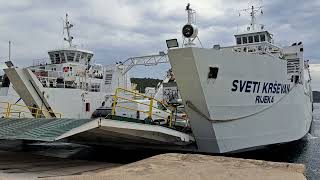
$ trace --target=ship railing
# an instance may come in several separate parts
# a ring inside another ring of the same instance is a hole
[[[30,71],[31,69],[37,77],[50,78],[54,79],[59,78],[77,77],[90,77],[92,76],[90,74],[80,70],[74,71],[68,71],[68,72],[53,70],[44,69],[37,67],[38,68],[30,67]],[[92,77],[96,78],[97,77],[93,76]],[[98,78],[96,79],[100,79],[102,78]]]
[[[79,81],[83,83],[88,83],[88,88],[87,86],[79,85],[81,84],[77,85],[75,83],[71,83],[69,82],[74,82],[76,81],[76,77],[80,77],[80,80],[83,76],[78,76],[77,73],[73,77],[73,75],[67,72],[58,71],[48,70],[38,68],[36,69],[31,69],[33,72],[44,86],[44,87],[69,88],[77,89],[81,89],[92,92],[100,92],[101,88],[101,87],[100,83],[91,83],[88,79],[84,78],[81,80],[86,80],[84,81]],[[63,78],[64,80],[65,81],[60,82],[56,82],[58,78]],[[67,78],[68,81],[66,81]]]
[[[42,66],[47,65],[50,60],[51,59],[43,58],[41,59],[37,59],[33,60],[33,66]]]
[[[262,54],[260,53],[271,55],[269,56],[274,56],[275,54],[279,54],[279,56],[281,52],[281,48],[271,43],[267,42],[257,42],[255,43],[239,44],[234,46],[222,47],[223,48],[231,48],[236,52],[244,52],[254,54]]]
[[[30,68],[37,77],[44,78],[52,79],[63,78],[65,77],[65,73],[61,71],[48,70],[39,68]]]
[[[11,104],[7,102],[0,102],[0,108],[2,116],[0,117],[5,118],[45,118],[44,113],[54,114],[56,117],[61,119],[62,117],[62,113],[51,111],[35,107],[28,106],[24,105],[16,104]]]
[[[114,95],[114,99],[112,107],[112,115],[116,115],[116,108],[120,108],[125,109],[131,111],[139,112],[147,114],[147,119],[153,121],[152,117],[158,117],[158,118],[166,120],[170,129],[173,125],[173,118],[176,108],[165,103],[152,97],[147,96],[143,94],[133,91],[122,88],[117,88]],[[135,103],[143,105],[148,107],[147,110],[143,110],[135,108],[130,107],[125,105],[118,105],[122,103],[120,102],[123,101]],[[149,100],[149,103],[140,102],[140,101],[133,98],[129,98],[128,95],[130,95],[130,93],[132,97],[139,96]],[[162,114],[166,114],[169,116],[163,116],[155,113],[154,110],[158,110],[159,111],[164,113]],[[156,106],[155,107],[155,103],[157,103],[163,106],[167,110],[163,110],[163,109]],[[127,96],[122,96],[122,94],[124,94]]]

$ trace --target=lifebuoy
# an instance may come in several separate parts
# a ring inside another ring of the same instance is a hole
[[[69,71],[69,67],[64,67],[63,70],[63,72],[68,72]]]

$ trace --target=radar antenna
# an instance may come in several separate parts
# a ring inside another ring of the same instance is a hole
[[[64,24],[65,24],[64,26],[64,30],[68,31],[67,32],[67,39],[65,36],[64,40],[68,42],[70,47],[72,47],[72,44],[73,36],[70,35],[70,30],[73,26],[74,25],[70,23],[68,19],[68,14],[66,14],[66,18]]]
[[[183,40],[183,45],[187,47],[193,46],[196,45],[192,42],[197,38],[199,40],[201,47],[202,45],[202,44],[198,37],[198,29],[196,26],[196,11],[190,8],[190,3],[188,3],[185,10],[186,10],[187,14],[187,24],[183,26],[182,30]]]
[[[256,13],[260,12],[261,16],[263,13],[262,8],[263,6],[256,7],[252,6],[250,8],[244,9],[239,11],[239,17],[241,14],[241,12],[248,12],[250,15],[251,19],[250,24],[251,25],[247,27],[248,32],[249,31],[255,31],[256,29]],[[264,25],[261,24],[260,27],[261,31],[262,30],[264,29]]]

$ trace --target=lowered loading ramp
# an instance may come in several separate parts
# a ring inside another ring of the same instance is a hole
[[[63,139],[66,139],[73,142],[79,142],[83,144],[110,145],[113,143],[127,145],[129,144],[152,145],[183,146],[192,144],[195,140],[191,135],[168,128],[156,125],[145,124],[132,122],[128,122],[108,119],[35,119],[25,119],[21,118],[19,119],[0,119],[0,139],[13,140],[20,140],[43,141],[51,142]]]
[[[24,140],[47,141],[53,141],[61,139],[60,136],[75,129],[75,128],[83,126],[85,124],[93,124],[89,119],[81,119],[77,120],[69,119],[38,119],[20,118],[18,119],[0,119],[0,139],[17,140]]]

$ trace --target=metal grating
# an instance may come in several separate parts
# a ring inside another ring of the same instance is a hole
[[[14,140],[18,139],[23,140],[49,141],[54,141],[58,137],[67,132],[75,128],[87,123],[91,121],[91,119],[39,119],[23,118],[18,119],[0,119],[0,139],[5,139]]]
[[[287,73],[298,73],[299,71],[300,66],[299,63],[299,59],[297,58],[293,59],[287,59]]]
[[[113,71],[111,69],[110,71],[106,71],[105,80],[105,84],[111,84],[112,80]]]

